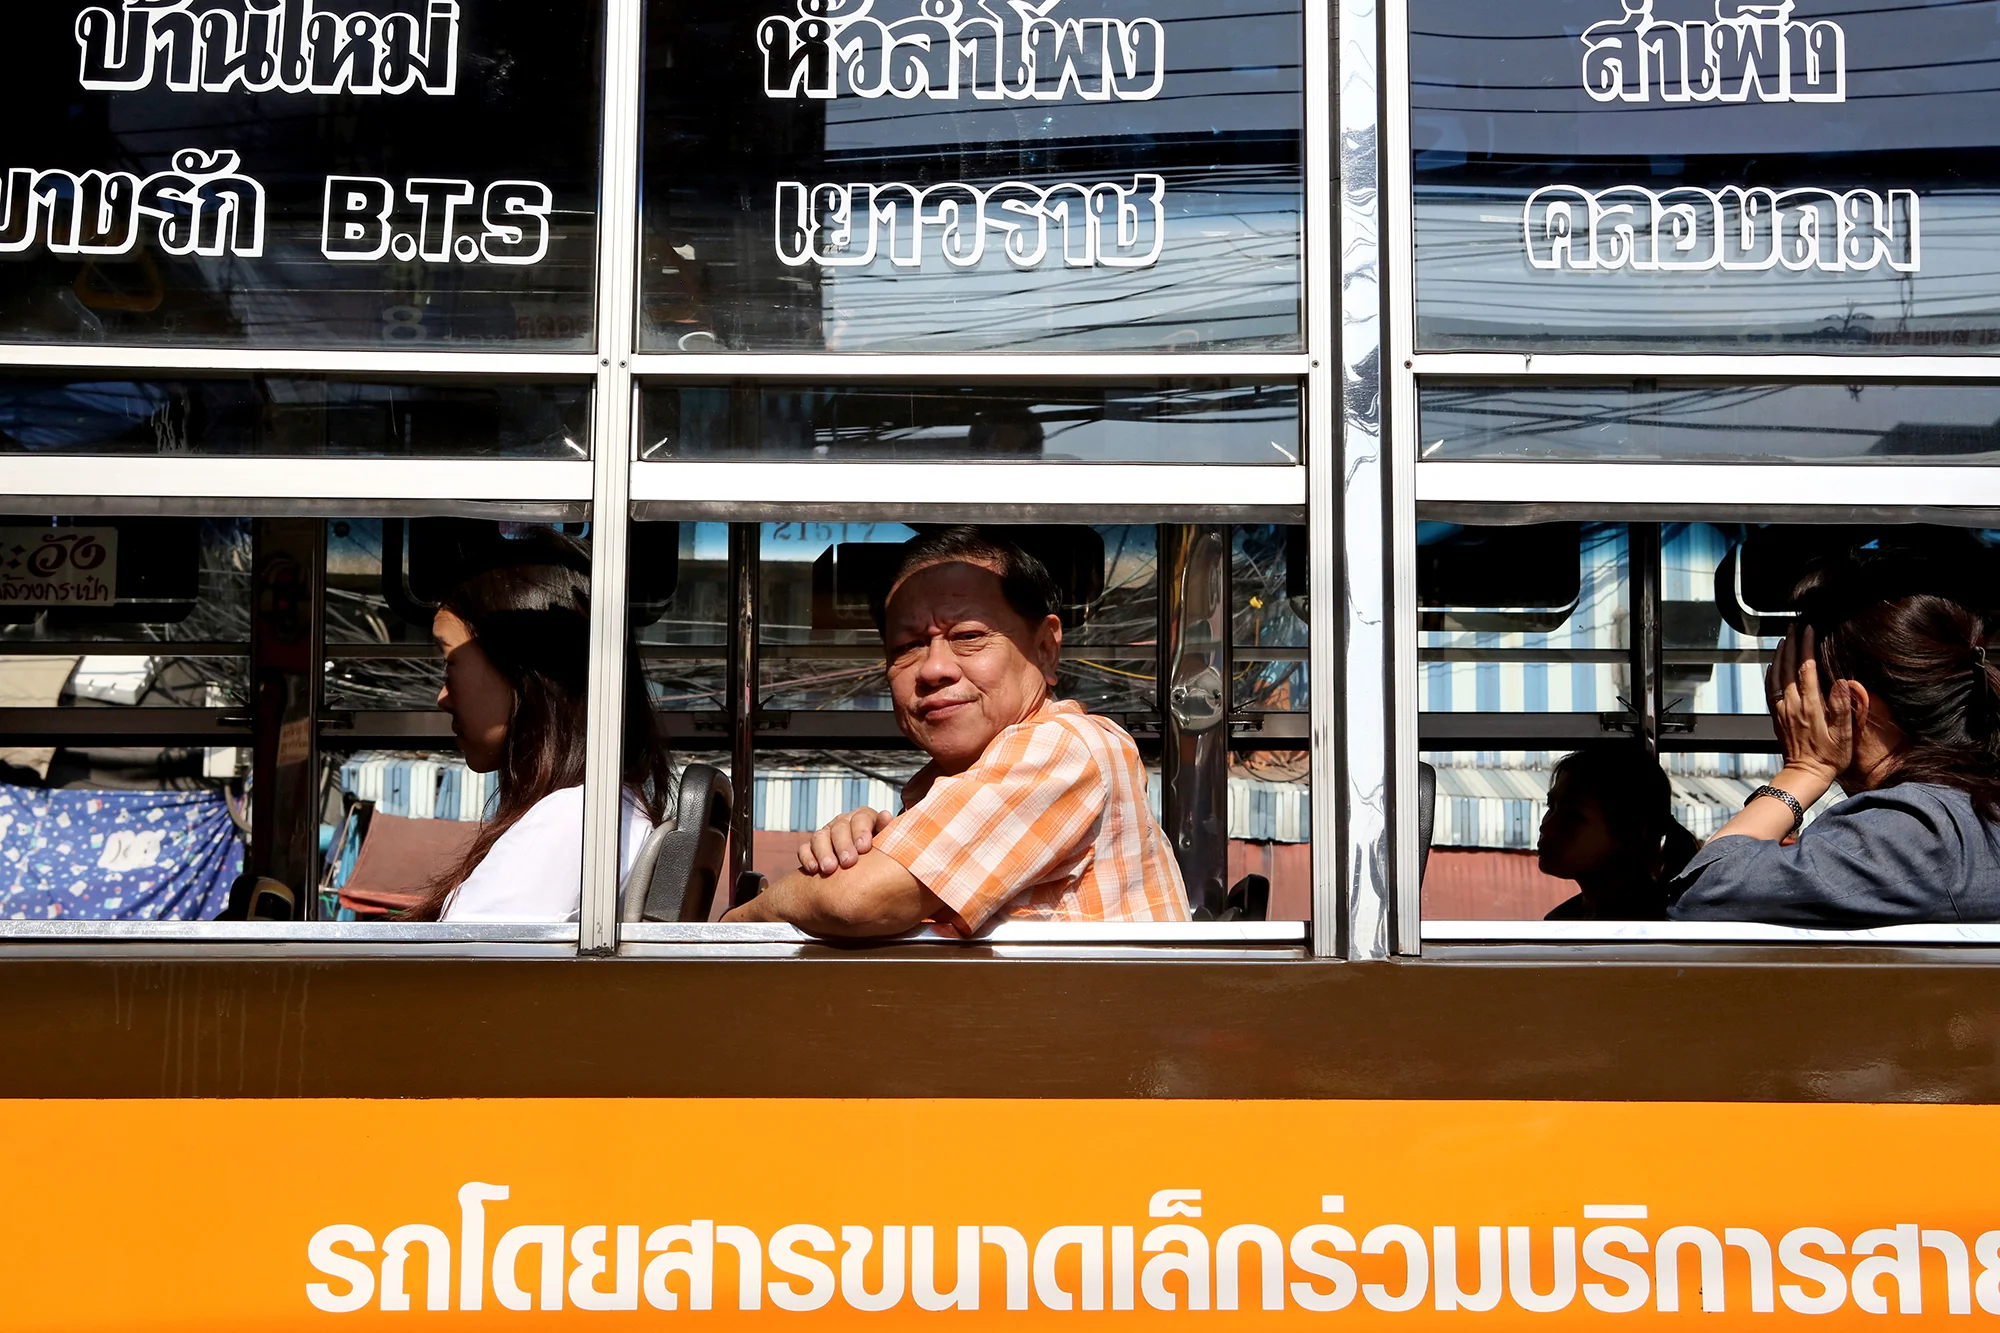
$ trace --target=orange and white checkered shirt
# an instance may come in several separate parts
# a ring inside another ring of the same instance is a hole
[[[976,930],[996,913],[1012,918],[1090,921],[1186,921],[1191,918],[1183,881],[1165,835],[1147,806],[1147,775],[1134,741],[1122,728],[1070,701],[1049,701],[1027,721],[1000,731],[971,769],[940,779],[874,839],[873,847],[903,866],[956,914],[967,930]]]

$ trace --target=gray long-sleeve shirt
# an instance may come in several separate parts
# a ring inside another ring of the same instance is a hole
[[[1913,923],[2000,923],[2000,829],[1981,820],[1969,796],[1958,789],[1924,784],[1903,784],[1857,795],[1830,808],[1806,829],[1793,847],[1741,835],[1713,840],[1697,854],[1670,887],[1669,919],[1703,921],[1748,921],[1792,926],[1846,929]]]

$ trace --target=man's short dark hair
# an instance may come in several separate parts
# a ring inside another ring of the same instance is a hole
[[[876,611],[878,629],[885,623],[887,601],[891,592],[914,574],[936,565],[964,563],[990,568],[1000,576],[1005,602],[1032,627],[1037,626],[1050,614],[1058,614],[1063,599],[1051,575],[1040,560],[1015,543],[976,525],[957,525],[920,534],[904,544]]]

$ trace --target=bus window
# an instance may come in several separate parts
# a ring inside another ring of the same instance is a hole
[[[1967,588],[1993,588],[2000,532],[1916,525],[1582,524],[1586,588],[1592,583],[1590,550],[1630,552],[1629,558],[1597,557],[1598,573],[1616,592],[1615,626],[1624,664],[1568,662],[1572,700],[1587,667],[1615,673],[1616,701],[1592,714],[1548,708],[1563,663],[1542,639],[1496,632],[1519,609],[1493,605],[1454,608],[1448,617],[1496,627],[1439,647],[1423,575],[1433,572],[1433,588],[1455,579],[1450,549],[1502,551],[1526,529],[1475,529],[1429,524],[1420,539],[1420,599],[1424,603],[1422,761],[1430,767],[1436,795],[1421,889],[1423,919],[1428,923],[1583,918],[1666,919],[1669,884],[1696,849],[1740,812],[1755,792],[1778,777],[1784,761],[1767,704],[1765,669],[1797,614],[1793,591],[1810,572],[1877,555],[1927,562]],[[1508,572],[1485,597],[1490,603],[1547,601],[1531,587],[1546,574]],[[1846,796],[1837,783],[1806,805],[1799,826],[1807,826]],[[1472,689],[1437,684],[1438,658],[1447,650],[1451,672],[1470,674]]]
[[[659,621],[640,633],[648,686],[667,735],[687,739],[684,808],[709,811],[700,783],[727,793],[728,839],[703,852],[688,838],[687,863],[701,863],[691,888],[663,874],[655,905],[629,921],[628,938],[650,938],[645,923],[718,919],[800,868],[801,849],[835,820],[865,807],[890,820],[921,801],[954,756],[927,745],[925,725],[894,686],[881,631],[906,556],[927,542],[979,540],[1028,557],[1048,578],[1048,615],[1061,630],[1048,697],[1090,719],[1130,754],[1135,800],[1120,818],[1151,827],[1180,882],[1172,914],[1149,919],[1147,905],[1048,909],[1082,919],[1306,921],[1310,916],[1305,587],[1288,573],[1288,551],[1302,547],[1284,528],[1210,529],[1147,525],[994,525],[977,529],[881,522],[680,525],[681,582]],[[1162,606],[1160,569],[1164,550],[1185,591]],[[1159,680],[1165,657],[1175,683],[1163,698]]]
[[[576,919],[580,881],[584,715],[589,675],[589,524],[402,514],[342,517],[49,516],[0,519],[0,854],[8,866],[2,911],[9,919],[399,921],[559,926]],[[640,753],[624,812],[626,859],[634,858],[664,809],[664,760]],[[635,621],[663,599],[637,604]]]

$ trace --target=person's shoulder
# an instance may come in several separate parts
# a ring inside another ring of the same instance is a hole
[[[1896,784],[1853,795],[1831,808],[1827,815],[1859,815],[1878,812],[1914,816],[1933,822],[1980,823],[1977,810],[1969,794],[1957,788],[1935,784],[1910,782]]]
[[[1032,727],[1049,728],[1044,734],[1060,738],[1068,744],[1079,746],[1101,765],[1116,760],[1137,759],[1138,753],[1136,742],[1127,731],[1112,718],[1086,711],[1082,705],[1073,701],[1059,701],[1046,708],[1028,723]]]
[[[580,785],[559,789],[543,797],[527,810],[501,840],[523,831],[533,833],[581,821],[583,806],[583,789]]]

